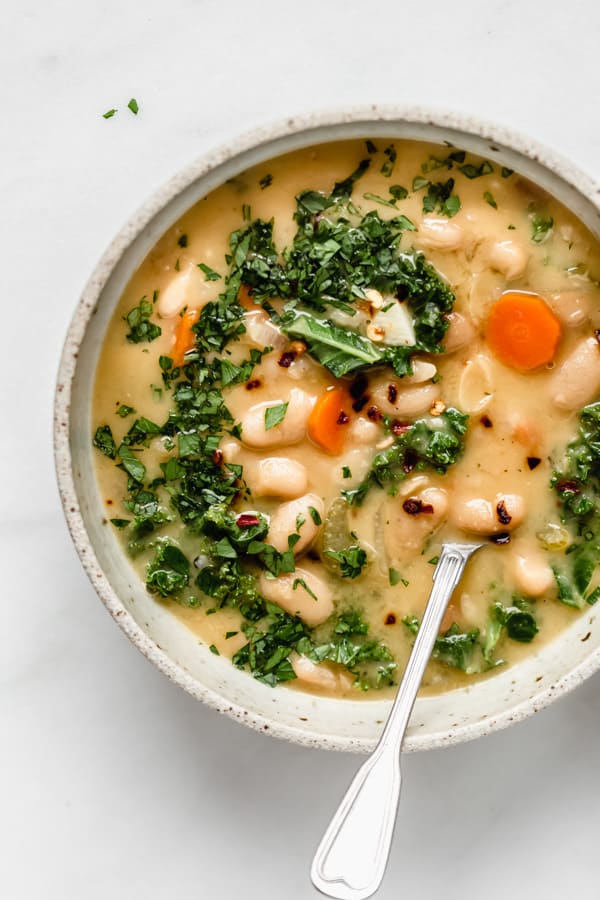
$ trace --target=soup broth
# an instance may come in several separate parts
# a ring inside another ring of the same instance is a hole
[[[412,142],[349,141],[299,150],[244,172],[206,196],[160,239],[128,284],[108,329],[97,372],[93,410],[98,482],[106,507],[107,528],[117,528],[125,551],[149,590],[209,647],[267,683],[341,696],[385,697],[401,677],[429,592],[442,542],[487,537],[490,544],[473,558],[450,603],[422,688],[426,692],[449,690],[513,664],[551,638],[597,597],[596,454],[600,449],[599,261],[597,241],[565,207],[516,173],[451,147]]]

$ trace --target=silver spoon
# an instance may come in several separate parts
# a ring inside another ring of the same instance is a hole
[[[315,855],[311,869],[311,878],[315,887],[327,896],[341,900],[363,900],[373,894],[381,884],[387,863],[396,819],[401,783],[400,759],[402,743],[418,691],[449,600],[471,555],[486,544],[482,543],[444,543],[433,576],[433,587],[399,689],[380,739],[374,751],[358,771],[323,837]]]

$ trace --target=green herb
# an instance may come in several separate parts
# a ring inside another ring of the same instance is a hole
[[[102,117],[105,119],[109,119],[113,117],[117,112],[118,111],[116,108],[108,109],[105,113],[104,112]]]
[[[221,655],[217,647],[213,644],[212,643],[209,647],[210,652],[217,656]]]
[[[118,447],[118,454],[120,458],[122,468],[137,482],[143,482],[146,472],[144,464],[136,458],[127,444],[124,442]]]
[[[501,175],[503,178],[507,178],[514,174],[514,170],[511,169],[507,167],[502,167],[501,171]]]
[[[267,407],[265,410],[264,419],[265,431],[269,430],[281,423],[284,419],[290,402],[286,402],[276,405]]]
[[[537,214],[533,214],[531,217],[531,221],[532,231],[531,238],[534,242],[539,244],[545,242],[551,234],[554,224],[554,219],[550,216],[544,216]]]
[[[309,506],[308,509],[312,519],[315,525],[320,526],[322,523],[322,519],[317,509],[312,506]]]
[[[189,581],[189,562],[183,553],[175,544],[164,542],[158,545],[154,559],[147,567],[146,584],[149,591],[157,593],[166,598],[187,586]]]
[[[432,558],[428,560],[428,564],[436,566],[439,561],[439,556],[433,556]]]
[[[93,445],[98,449],[106,456],[110,459],[115,459],[117,454],[117,448],[113,437],[111,428],[107,425],[97,427],[93,439]]]
[[[136,412],[134,408],[125,404],[121,404],[116,411],[118,416],[119,415],[122,419]]]
[[[388,578],[390,586],[396,586],[401,580],[401,573],[391,566],[388,570]]]
[[[267,188],[272,184],[273,180],[273,176],[271,174],[267,174],[261,178],[259,182],[259,187],[263,190]]]
[[[388,200],[376,194],[369,192],[363,194],[364,198],[391,208],[396,210],[396,205],[394,201]]]
[[[372,486],[377,485],[387,488],[389,493],[394,494],[397,490],[399,483],[407,478],[408,474],[430,467],[441,473],[445,472],[448,467],[456,463],[462,452],[467,428],[468,416],[453,408],[448,408],[438,417],[417,420],[398,436],[392,446],[376,454],[371,464],[370,470],[363,482],[356,488],[341,492],[351,505],[360,505]]]
[[[408,197],[408,190],[404,187],[400,185],[392,185],[389,189],[389,193],[396,201],[404,199]]]
[[[348,479],[352,477],[352,473],[349,467],[345,465],[345,466],[342,467],[342,475],[344,479]]]
[[[359,164],[355,170],[346,178],[341,181],[334,184],[331,196],[331,200],[343,201],[348,199],[352,193],[355,183],[364,175],[371,165],[371,160],[364,158]]]
[[[473,674],[482,671],[482,666],[477,657],[480,650],[479,637],[480,633],[478,629],[474,629],[464,632],[454,623],[444,634],[436,639],[432,655],[436,659],[469,674]],[[401,620],[411,634],[416,635],[419,629],[419,620],[414,616],[407,616]]]
[[[380,171],[385,177],[389,177],[392,175],[397,157],[397,152],[392,144],[384,149],[383,153],[387,158],[383,164]]]
[[[479,166],[476,166],[472,164],[466,164],[459,167],[459,169],[467,178],[472,179],[493,173],[493,167],[487,160],[483,160]]]
[[[247,204],[242,204],[242,217],[245,222],[250,222],[252,217],[251,212],[251,207]]]
[[[494,198],[492,194],[488,191],[484,192],[483,196],[485,200],[489,205],[495,209],[499,208],[498,207],[497,203]]]
[[[413,181],[413,190],[419,190],[427,186],[427,193],[423,198],[422,207],[425,214],[436,211],[440,214],[450,218],[458,213],[461,207],[460,198],[452,193],[455,183],[453,178],[449,178],[446,182],[432,182],[418,176]]]
[[[313,600],[318,601],[318,597],[309,587],[306,582],[304,578],[296,578],[293,583],[293,590],[297,590],[298,587],[302,587],[309,595]]]
[[[366,143],[365,141],[367,151],[369,154],[373,154],[377,152],[377,148],[375,144],[370,140],[366,140]]]
[[[199,263],[198,266],[203,272],[205,275],[205,281],[216,281],[221,279],[221,275],[205,263]]]
[[[128,341],[132,343],[151,342],[161,335],[161,328],[149,320],[153,310],[152,303],[143,297],[140,301],[137,307],[132,308],[124,318],[129,326],[130,330],[126,337]]]
[[[367,554],[359,545],[354,545],[340,551],[326,550],[323,555],[339,564],[341,577],[353,579],[359,576],[367,563]]]
[[[355,333],[334,325],[327,320],[320,319],[305,311],[291,309],[283,315],[281,322],[282,330],[289,335],[303,338],[306,342],[310,353],[323,365],[337,377],[347,374],[361,367],[383,361],[383,353],[370,340]]]
[[[130,524],[131,520],[120,518],[111,518],[110,521],[116,528],[122,529],[126,527]]]
[[[137,101],[135,98],[131,98],[127,106],[130,111],[135,115],[137,115],[139,111],[139,106]]]
[[[188,247],[188,238],[187,234],[181,234],[177,242],[179,247],[184,248]]]

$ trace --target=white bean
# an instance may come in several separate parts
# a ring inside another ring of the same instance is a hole
[[[596,397],[600,390],[600,347],[595,337],[589,337],[580,341],[570,353],[553,370],[548,381],[548,388],[550,396],[557,407],[564,410],[571,410],[578,409],[588,403]]]
[[[428,412],[435,400],[439,398],[441,390],[439,385],[431,383],[403,387],[403,381],[393,378],[378,379],[369,391],[371,404],[377,406],[380,411],[387,415],[395,415],[405,417],[411,417]]]
[[[361,416],[359,416],[351,422],[349,429],[349,434],[353,443],[364,445],[373,444],[377,442],[381,434],[381,430],[376,424]]]
[[[276,604],[290,614],[298,616],[309,626],[313,627],[320,624],[330,617],[333,611],[333,603],[331,589],[312,569],[306,568],[296,568],[295,572],[272,579],[267,578],[265,573],[261,574],[259,581],[259,588],[262,595],[268,600]]]
[[[196,308],[201,308],[209,302],[215,299],[219,291],[214,282],[207,282],[203,280],[196,266],[190,264],[187,268],[180,271],[174,271],[171,279],[165,287],[160,290],[156,307],[158,313],[161,318],[171,318],[177,316],[185,307]]]
[[[306,469],[300,462],[284,457],[270,457],[259,461],[255,467],[245,466],[244,471],[245,477],[253,496],[259,496],[290,498],[297,498],[306,492],[308,485],[308,477]]]
[[[450,324],[443,340],[444,352],[447,354],[452,353],[463,347],[472,341],[476,335],[476,330],[472,323],[466,317],[461,314],[456,312],[451,312],[447,317]]]
[[[524,498],[518,494],[497,493],[493,500],[482,498],[464,498],[456,497],[450,507],[449,517],[453,524],[462,531],[484,535],[496,534],[505,531],[511,531],[522,523],[526,513]]]
[[[547,555],[541,552],[538,547],[524,540],[514,542],[507,557],[507,563],[512,572],[517,589],[526,596],[537,597],[541,596],[551,589],[555,584],[554,574],[547,560]]]
[[[400,496],[386,502],[383,521],[384,531],[384,545],[388,561],[393,564],[401,565],[419,553],[427,539],[441,526],[446,517],[448,509],[448,497],[446,491],[435,487],[427,487],[416,490],[408,496]],[[418,507],[423,507],[422,512]]]
[[[265,429],[265,413],[268,408],[277,405],[274,401],[264,402],[250,408],[241,418],[242,433],[241,437],[244,444],[254,448],[267,448],[290,445],[297,443],[305,437],[309,415],[316,399],[298,388],[292,388],[289,397],[289,404],[282,422],[268,430]]]
[[[321,526],[316,524],[310,511],[311,507],[316,510],[321,520],[324,516],[324,502],[317,494],[309,493],[294,500],[280,505],[271,517],[267,541],[281,553],[288,549],[288,537],[296,533],[300,533],[300,539],[293,548],[295,554],[299,554],[312,543],[319,531]],[[299,527],[298,522],[303,520]]]
[[[316,664],[306,657],[293,652],[289,657],[291,665],[298,680],[312,686],[325,689],[330,691],[341,692],[350,688],[353,683],[352,677],[348,672],[341,669],[335,671],[326,663]]]
[[[590,312],[590,295],[580,291],[563,291],[547,295],[546,301],[554,313],[566,327],[576,327],[584,323],[589,318]]]
[[[418,229],[418,243],[425,248],[443,251],[452,251],[460,248],[464,241],[464,233],[462,227],[457,223],[449,221],[446,217],[425,216]]]
[[[529,255],[522,245],[515,241],[507,240],[506,241],[494,242],[488,249],[486,254],[488,262],[491,268],[502,273],[509,282],[521,276],[525,272],[529,259]]]
[[[437,373],[437,369],[434,364],[427,360],[413,357],[412,362],[413,373],[402,377],[402,385],[411,384],[421,384],[430,381]]]
[[[467,360],[461,373],[458,384],[458,398],[460,408],[471,414],[483,411],[492,399],[494,394],[494,384],[492,373],[491,361],[483,354],[476,354],[474,358]]]

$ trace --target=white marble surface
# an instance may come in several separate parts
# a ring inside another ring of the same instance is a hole
[[[78,295],[100,252],[132,211],[181,165],[238,132],[300,110],[360,102],[416,102],[478,114],[528,132],[600,177],[599,69],[596,49],[600,12],[593,0],[423,2],[236,0],[41,2],[3,3],[0,39],[2,330],[2,605],[0,788],[0,885],[5,900],[100,900],[108,898],[233,898],[298,900],[315,896],[306,873],[315,844],[358,759],[284,745],[221,718],[171,685],[130,646],[97,601],[72,549],[58,503],[51,458],[51,400],[61,342]],[[568,896],[596,897],[600,784],[600,681],[598,677],[526,724],[474,744],[405,759],[406,785],[393,857],[381,898],[486,896],[488,900],[535,895],[554,900]],[[137,119],[124,108],[131,95],[141,103]],[[118,105],[120,114],[105,122],[102,111]]]

